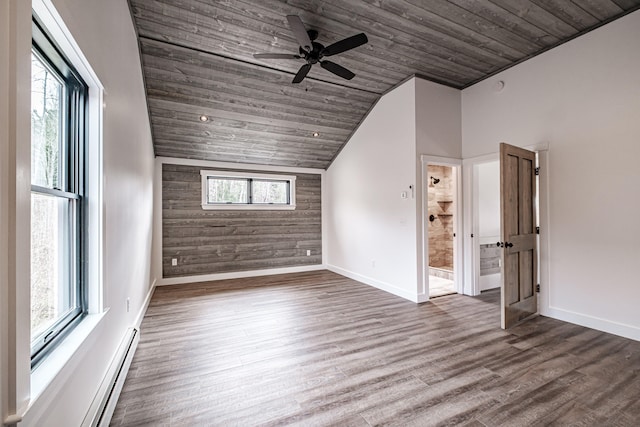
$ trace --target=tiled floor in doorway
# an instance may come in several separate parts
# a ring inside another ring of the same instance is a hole
[[[456,292],[454,288],[454,282],[451,280],[430,275],[429,278],[429,297],[435,297],[452,294],[455,294]]]

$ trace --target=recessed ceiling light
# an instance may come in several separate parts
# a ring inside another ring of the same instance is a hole
[[[313,132],[313,137],[318,137],[320,134],[317,132]]]
[[[208,116],[205,115],[201,115],[199,118],[200,121],[203,122],[207,122],[209,120]]]

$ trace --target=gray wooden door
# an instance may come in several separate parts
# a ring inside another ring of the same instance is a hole
[[[521,148],[502,143],[500,147],[501,218],[502,276],[501,325],[503,329],[509,328],[537,312],[537,252],[535,199],[536,201],[535,153]]]

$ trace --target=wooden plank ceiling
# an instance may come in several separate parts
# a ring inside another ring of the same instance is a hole
[[[185,158],[270,165],[327,168],[374,103],[383,93],[414,74],[456,88],[463,88],[640,7],[640,0],[227,0],[129,0],[139,38],[156,155]],[[366,33],[370,43],[330,58],[357,75],[348,81],[334,75],[315,64],[302,84],[290,83],[304,60],[257,60],[252,55],[259,52],[298,53],[298,44],[288,26],[286,15],[299,15],[307,28],[319,31],[318,42],[327,45],[360,32]]]

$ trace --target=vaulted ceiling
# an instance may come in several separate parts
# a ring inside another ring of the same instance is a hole
[[[415,75],[456,88],[464,88],[493,74],[639,8],[639,0],[271,0],[129,0],[139,38],[156,155],[185,158],[272,165],[327,168],[378,98],[406,78]],[[287,22],[286,15],[299,15],[306,28],[319,31],[318,41],[325,46],[363,31],[368,37],[368,44],[334,56],[330,59],[357,74],[352,80],[344,80],[315,64],[303,83],[292,84],[292,79],[304,60],[257,60],[252,55],[259,52],[298,53],[298,44]]]

